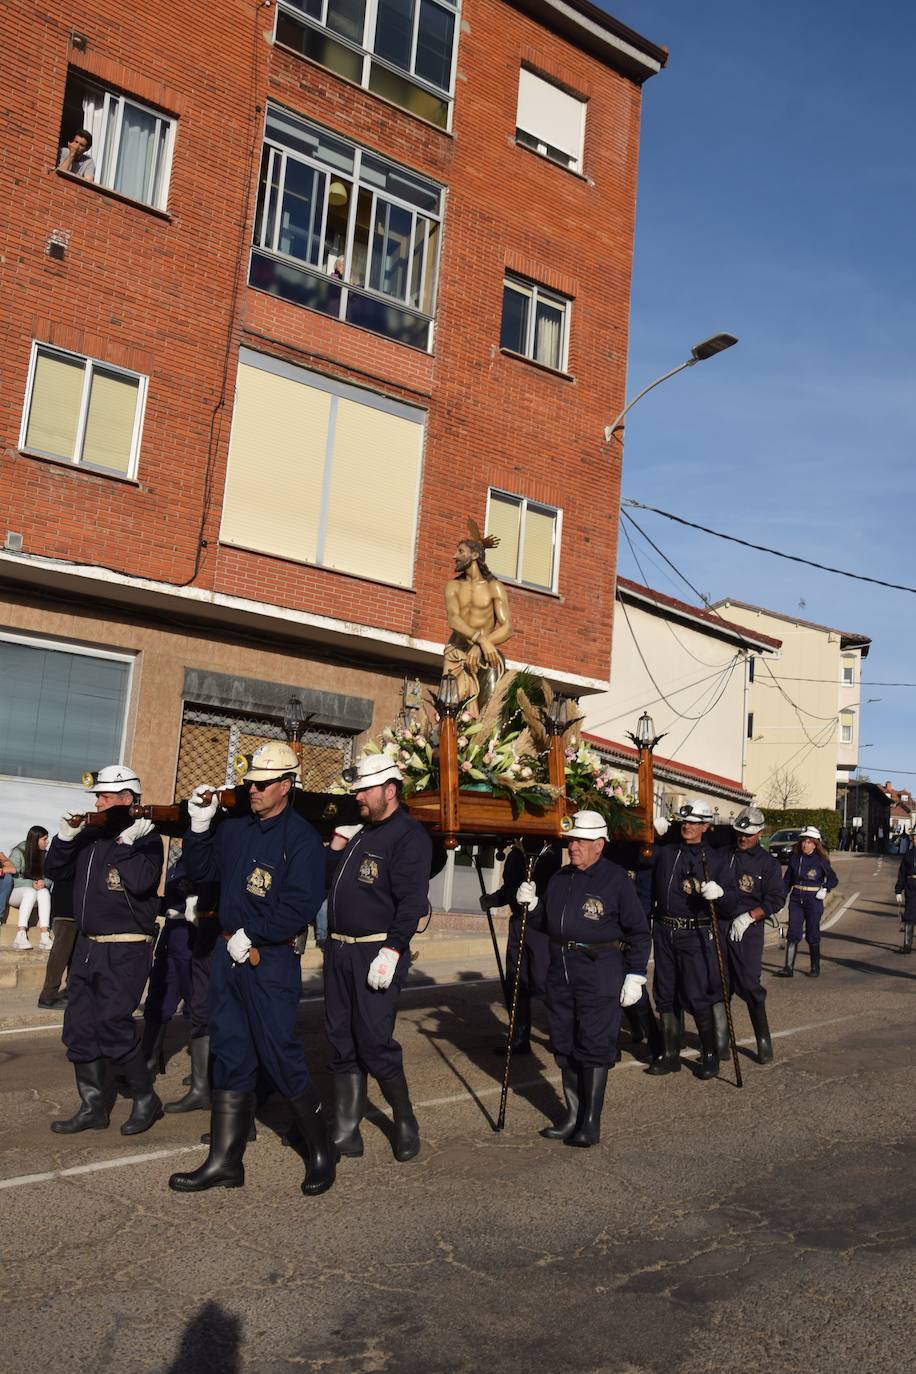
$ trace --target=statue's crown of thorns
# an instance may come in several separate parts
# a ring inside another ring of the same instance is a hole
[[[484,551],[488,549],[497,547],[500,542],[500,537],[490,535],[484,536],[481,532],[476,522],[469,517],[467,522],[470,535],[470,543],[479,546]]]

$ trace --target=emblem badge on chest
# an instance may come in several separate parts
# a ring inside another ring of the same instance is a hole
[[[119,871],[113,867],[108,870],[106,877],[106,885],[108,891],[115,892],[123,892],[124,890]]]
[[[753,892],[754,884],[754,878],[752,874],[740,874],[739,881],[739,887],[742,892],[747,893]]]
[[[598,897],[588,896],[583,903],[582,910],[583,915],[586,919],[598,921],[604,914],[604,908],[603,903]]]
[[[810,867],[806,872],[806,876],[811,879],[816,879],[818,876],[818,871],[815,867]]]
[[[700,889],[700,884],[698,879],[688,876],[683,879],[682,884],[682,890],[684,894],[689,895],[698,893]]]
[[[371,885],[377,881],[379,874],[379,868],[377,860],[372,855],[366,855],[362,859],[358,873],[358,881],[364,884]]]
[[[247,878],[246,890],[248,894],[263,898],[268,894],[272,884],[272,876],[270,872],[258,866],[254,868]]]

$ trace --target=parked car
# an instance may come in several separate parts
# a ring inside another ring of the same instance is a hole
[[[766,846],[770,854],[777,858],[782,865],[787,864],[789,856],[799,839],[802,828],[778,829],[769,837]]]

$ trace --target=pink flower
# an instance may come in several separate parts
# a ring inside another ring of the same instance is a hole
[[[470,772],[472,766],[470,762],[464,761],[460,766],[460,770],[463,772]]]

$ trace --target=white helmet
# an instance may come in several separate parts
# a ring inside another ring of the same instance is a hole
[[[740,834],[751,835],[758,835],[765,826],[765,818],[763,812],[758,807],[745,807],[732,822],[732,828]]]
[[[700,801],[684,803],[677,812],[677,818],[679,822],[706,824],[712,824],[715,818],[713,809],[708,803]]]
[[[818,842],[822,842],[822,835],[818,828],[814,826],[807,826],[800,831],[799,840],[806,838],[810,838]]]
[[[389,782],[403,782],[402,774],[396,762],[384,754],[369,754],[360,759],[355,766],[344,770],[343,777],[352,793]]]
[[[126,789],[140,797],[142,789],[140,781],[131,767],[125,764],[115,764],[104,767],[96,772],[87,772],[81,777],[84,787],[96,794],[110,792],[115,793]]]
[[[571,819],[567,818],[568,828],[564,825],[565,836],[569,839],[576,838],[590,840],[608,840],[608,829],[606,820],[600,813],[590,810],[576,812]]]
[[[243,755],[236,760],[235,770],[243,786],[249,782],[270,781],[291,775],[297,780],[300,775],[300,767],[298,758],[294,750],[286,742],[272,741],[259,746],[249,758]]]

